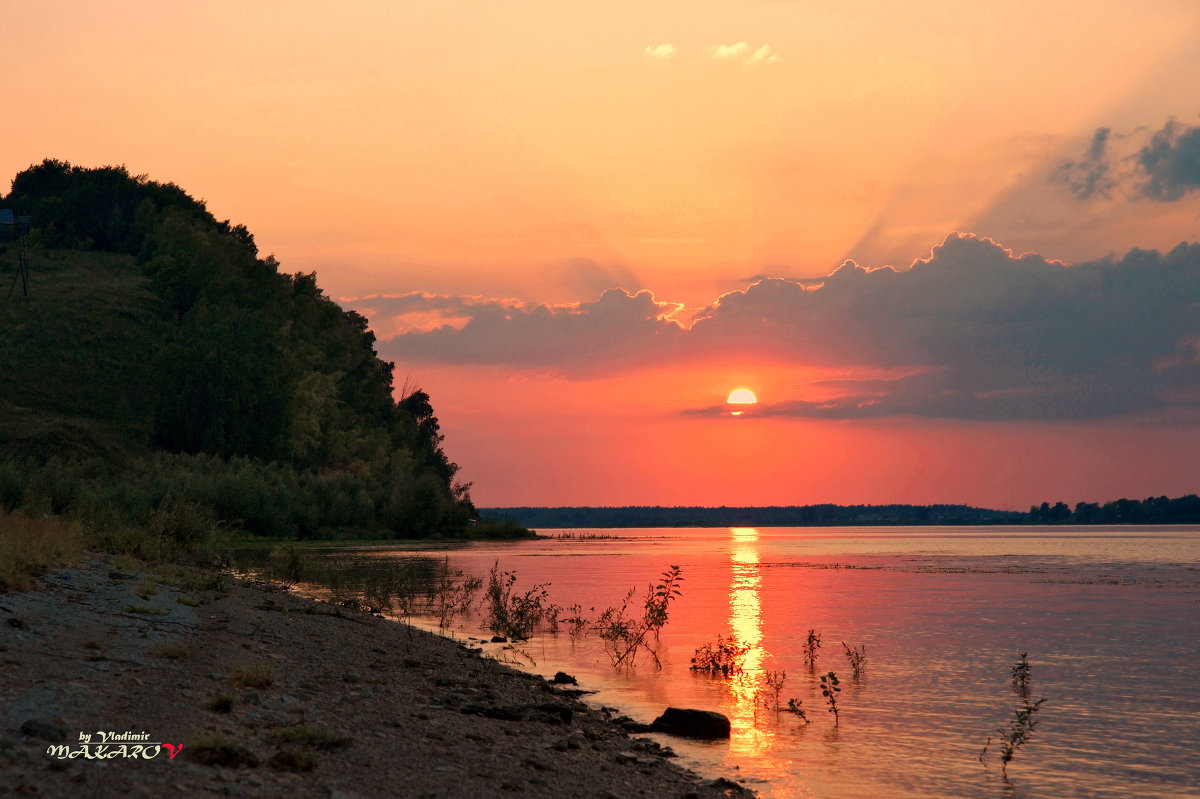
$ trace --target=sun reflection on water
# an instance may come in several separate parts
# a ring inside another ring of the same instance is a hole
[[[770,749],[770,736],[757,728],[758,696],[756,692],[763,665],[769,654],[763,645],[760,591],[761,579],[759,568],[759,534],[756,528],[731,528],[731,579],[729,593],[729,624],[734,636],[740,643],[749,647],[742,664],[743,672],[730,682],[731,751],[741,754],[761,754],[764,749]]]

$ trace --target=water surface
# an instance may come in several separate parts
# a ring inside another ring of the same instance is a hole
[[[633,670],[614,670],[596,638],[539,635],[516,651],[490,647],[493,653],[548,676],[563,668],[596,693],[591,699],[648,723],[668,705],[717,709],[732,718],[732,740],[710,745],[659,738],[679,753],[684,764],[709,774],[732,774],[767,797],[1200,797],[1200,528],[766,528],[569,531],[573,535],[605,534],[616,538],[475,543],[432,553],[428,548],[373,551],[371,557],[447,556],[453,566],[482,577],[496,563],[518,575],[517,589],[548,582],[551,600],[566,607],[578,602],[588,615],[617,602],[634,585],[641,592],[672,564],[682,567],[683,591],[657,644],[662,670],[643,658]],[[997,758],[977,759],[987,738],[1010,719],[1018,697],[1010,683],[1010,667],[1024,651],[1033,665],[1031,698],[1046,697],[1032,741],[1016,753],[1004,782]],[[714,679],[688,670],[695,648],[731,635],[750,645],[741,680]],[[764,670],[787,671],[781,699],[801,699],[811,723],[763,707],[757,681]],[[833,669],[841,679],[838,725],[825,709],[817,675]],[[822,636],[816,668],[805,667],[801,648],[810,627]],[[841,642],[866,649],[865,671],[854,680]],[[459,635],[480,635],[478,620],[466,620],[456,629]]]

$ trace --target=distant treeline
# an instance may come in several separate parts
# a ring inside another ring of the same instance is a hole
[[[865,505],[843,506],[830,504],[799,506],[732,507],[672,506],[578,507],[531,507],[485,508],[480,511],[485,518],[508,520],[533,528],[730,527],[965,525],[1072,524],[1200,524],[1200,496],[1189,495],[1176,499],[1163,497],[1140,500],[1122,499],[1104,504],[1079,502],[1073,510],[1064,503],[1035,505],[1029,512],[993,510],[961,505]]]
[[[484,518],[507,519],[531,528],[585,528],[775,526],[964,525],[1017,524],[1026,521],[1026,514],[1020,512],[988,510],[962,505],[867,505],[845,506],[825,504],[802,506],[728,507],[675,506],[577,507],[522,507],[481,509]]]
[[[1103,504],[1080,502],[1072,509],[1062,501],[1051,505],[1045,501],[1039,506],[1032,506],[1027,516],[1027,522],[1037,524],[1200,524],[1200,497],[1191,494],[1171,500],[1165,496],[1140,500],[1124,498]]]

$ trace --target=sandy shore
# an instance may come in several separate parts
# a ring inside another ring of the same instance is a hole
[[[581,703],[571,691],[481,657],[456,642],[369,615],[306,600],[267,585],[230,580],[226,588],[185,591],[94,561],[46,577],[33,592],[0,595],[0,783],[19,796],[108,797],[208,796],[327,797],[702,797],[752,795],[731,781],[700,777],[677,767],[651,739],[631,737],[603,712]],[[104,736],[133,735],[99,747]]]

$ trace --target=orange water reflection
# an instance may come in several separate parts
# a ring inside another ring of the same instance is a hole
[[[750,647],[743,662],[743,673],[730,682],[730,715],[732,727],[731,751],[738,754],[761,754],[771,748],[771,735],[760,729],[759,718],[762,713],[756,689],[760,683],[763,666],[769,655],[763,644],[761,593],[761,578],[759,564],[759,531],[754,528],[730,528],[731,542],[729,604],[729,624],[735,639]]]

